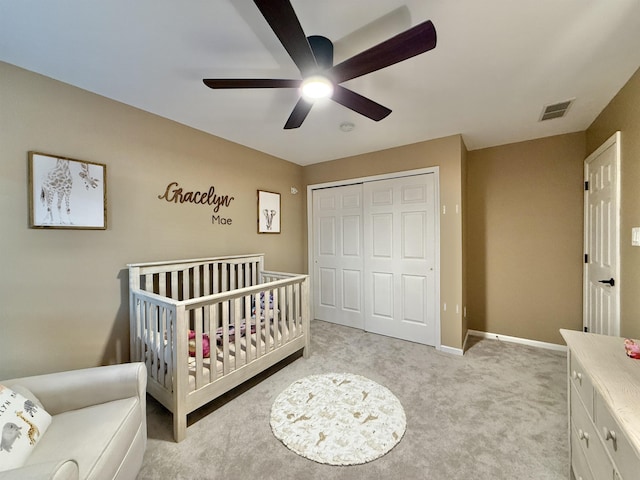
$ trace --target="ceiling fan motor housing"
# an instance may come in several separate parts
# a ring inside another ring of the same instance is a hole
[[[327,37],[314,35],[307,37],[310,46],[315,57],[320,71],[323,71],[332,67],[333,65],[333,44]]]

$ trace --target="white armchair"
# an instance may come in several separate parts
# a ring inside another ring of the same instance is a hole
[[[50,425],[23,467],[0,472],[0,480],[17,479],[110,479],[135,479],[141,466],[146,444],[146,369],[143,363],[129,363],[0,381],[4,385],[10,388],[18,385],[24,387],[34,394],[52,418]]]

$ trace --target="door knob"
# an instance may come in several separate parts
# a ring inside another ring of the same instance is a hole
[[[599,280],[599,283],[608,284],[613,287],[615,284],[615,282],[613,278],[611,278],[607,280]]]

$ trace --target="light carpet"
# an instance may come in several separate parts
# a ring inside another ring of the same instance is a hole
[[[306,377],[293,383],[275,398],[271,411],[270,425],[275,436],[292,451],[304,457],[317,462],[332,465],[353,465],[367,463],[384,455],[400,441],[406,429],[406,417],[400,402],[389,389],[364,377],[347,373],[331,373]]]
[[[429,347],[315,320],[311,324],[311,357],[306,359],[298,357],[250,380],[238,388],[189,415],[186,439],[180,443],[173,442],[171,415],[156,401],[147,396],[148,443],[138,480],[191,480],[245,480],[251,478],[269,480],[398,480],[567,480],[569,476],[566,354],[490,339],[469,338],[473,341],[463,357],[446,354]],[[350,466],[332,466],[311,461],[292,452],[273,435],[269,424],[271,407],[277,396],[293,382],[305,376],[344,371],[363,376],[389,388],[402,404],[407,418],[407,429],[401,441],[385,455],[372,462]]]

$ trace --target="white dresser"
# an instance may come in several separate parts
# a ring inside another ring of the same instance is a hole
[[[640,480],[640,359],[631,359],[625,353],[623,338],[606,336],[567,330],[560,330],[569,350],[568,355],[569,431],[572,477],[578,480]]]

